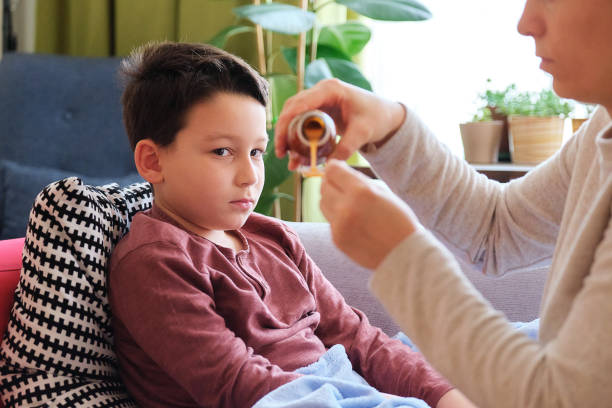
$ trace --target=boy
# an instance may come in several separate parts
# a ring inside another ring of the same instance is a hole
[[[249,407],[271,390],[300,376],[292,371],[316,361],[333,344],[343,344],[354,367],[370,384],[387,393],[423,398],[434,408],[442,396],[457,393],[417,354],[370,325],[362,313],[349,307],[306,254],[294,232],[278,220],[252,213],[264,183],[263,154],[268,143],[265,108],[268,97],[266,82],[242,60],[215,48],[198,44],[162,43],[136,50],[121,67],[128,82],[122,99],[125,123],[139,174],[154,186],[154,208],[134,217],[130,230],[113,252],[110,269],[109,294],[113,315],[115,345],[125,386],[142,407]]]

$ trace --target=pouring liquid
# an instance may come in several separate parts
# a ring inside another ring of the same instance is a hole
[[[288,150],[296,153],[299,157],[299,165],[297,171],[301,173],[303,177],[314,177],[323,175],[321,167],[329,155],[333,152],[335,145],[336,131],[334,121],[329,115],[322,111],[316,110],[311,110],[294,117],[289,125],[287,141],[288,143]]]
[[[306,177],[320,177],[324,175],[317,167],[317,153],[319,140],[323,137],[325,129],[325,125],[320,118],[315,117],[308,121],[303,128],[305,135],[309,142],[310,152],[310,169],[302,174]]]

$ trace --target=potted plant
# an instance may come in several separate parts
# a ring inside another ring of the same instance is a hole
[[[542,162],[554,154],[562,145],[565,120],[573,109],[570,102],[562,100],[550,89],[545,89],[538,93],[528,92],[520,92],[508,95],[503,109],[509,118],[509,133],[511,155],[513,163],[534,164]]]
[[[304,88],[310,87],[322,79],[335,77],[357,86],[371,90],[371,85],[352,60],[364,47],[370,39],[371,33],[368,27],[357,19],[340,24],[323,24],[320,20],[321,10],[335,4],[345,6],[357,16],[362,15],[373,19],[392,21],[416,21],[429,19],[431,15],[427,8],[415,0],[341,0],[317,1],[299,0],[300,7],[268,0],[254,0],[252,4],[233,9],[238,24],[223,29],[208,42],[221,48],[231,36],[254,31],[257,48],[259,72],[270,82],[271,108],[268,116],[269,122],[270,147],[265,157],[266,182],[256,211],[269,214],[276,199],[280,196],[277,187],[289,177],[286,159],[278,160],[273,153],[273,129],[285,100]],[[295,220],[300,221],[300,208],[301,181],[298,177],[295,181],[296,211]],[[287,70],[275,70],[279,57],[285,61]],[[297,35],[297,46],[293,42]]]
[[[577,117],[571,117],[572,129],[572,134],[576,133],[583,123],[587,121],[590,116],[595,108],[595,105],[589,104],[578,104],[584,108],[584,112]]]
[[[472,121],[460,124],[460,129],[464,150],[465,159],[470,163],[496,163],[498,160],[498,153],[504,127],[504,121],[500,120],[493,120],[491,110],[489,106],[483,106],[474,116]]]
[[[516,92],[516,84],[510,84],[504,89],[500,90],[486,89],[485,92],[479,95],[481,100],[490,111],[492,120],[499,120],[503,122],[503,129],[498,154],[498,161],[503,162],[511,162],[509,141],[508,118],[505,109],[507,101],[512,94]],[[491,78],[487,79],[487,84],[491,84]]]

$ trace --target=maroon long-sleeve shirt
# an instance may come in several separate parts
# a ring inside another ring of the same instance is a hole
[[[238,232],[247,249],[236,252],[186,231],[154,205],[153,210],[135,215],[130,231],[113,252],[110,269],[109,294],[113,316],[115,343],[122,378],[128,390],[142,407],[249,407],[268,392],[299,377],[293,370],[314,362],[334,344],[343,344],[354,367],[371,385],[386,393],[419,397],[435,407],[439,398],[452,387],[416,353],[369,324],[363,313],[350,307],[307,255],[297,236],[284,223],[254,213]]]

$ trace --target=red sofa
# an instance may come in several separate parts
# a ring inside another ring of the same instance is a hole
[[[0,337],[1,339],[7,327],[10,313],[13,301],[14,292],[17,285],[22,264],[22,251],[24,243],[24,238],[7,240],[0,241]]]
[[[7,240],[0,241],[0,339],[2,338],[7,327],[10,313],[13,302],[13,297],[15,289],[17,285],[22,264],[22,251],[24,243],[24,238]],[[0,400],[0,408],[4,407]]]

